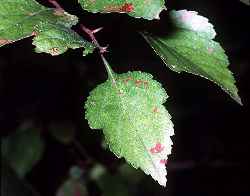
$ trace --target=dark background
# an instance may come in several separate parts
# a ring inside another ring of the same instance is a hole
[[[217,34],[216,40],[220,42],[229,57],[231,63],[229,68],[234,74],[242,101],[245,106],[240,106],[218,87],[205,79],[187,74],[178,74],[169,70],[158,57],[154,54],[149,46],[137,32],[138,30],[154,28],[158,33],[165,32],[164,25],[168,18],[167,12],[161,13],[161,21],[149,21],[131,18],[125,15],[111,14],[106,15],[98,14],[92,14],[82,11],[76,1],[66,1],[60,0],[60,4],[70,13],[79,16],[82,23],[90,28],[105,27],[97,36],[102,45],[109,45],[109,52],[106,56],[116,73],[125,72],[129,70],[139,70],[152,73],[157,80],[161,82],[170,96],[166,104],[175,125],[175,131],[173,153],[170,157],[167,188],[163,189],[147,176],[146,178],[150,186],[142,186],[137,195],[204,195],[238,195],[242,196],[250,195],[250,175],[249,168],[250,142],[248,134],[250,130],[250,36],[249,24],[250,18],[250,8],[237,0],[220,0],[216,1],[202,0],[168,0],[167,5],[168,9],[185,9],[198,11],[202,15],[209,18],[211,23],[214,24]],[[85,57],[81,57],[81,50],[70,50],[61,56],[53,57],[46,54],[34,54],[30,39],[26,39],[0,49],[0,107],[1,133],[6,135],[16,130],[19,125],[28,119],[32,119],[41,130],[47,143],[46,151],[41,161],[28,176],[28,179],[41,194],[48,196],[53,195],[61,181],[62,177],[66,175],[70,166],[91,157],[106,166],[111,173],[115,173],[117,165],[124,161],[117,160],[113,154],[101,148],[102,132],[91,131],[84,117],[83,105],[89,91],[106,79],[107,75],[104,67],[97,53]],[[82,144],[88,155],[77,155],[77,152],[72,153],[72,147],[63,145],[47,134],[48,124],[52,122],[62,123],[66,121],[73,122],[76,127],[78,139]],[[90,183],[89,188],[91,195],[99,195],[95,188],[94,183]],[[39,0],[45,5],[49,5],[45,1]],[[79,25],[74,29],[78,31]]]

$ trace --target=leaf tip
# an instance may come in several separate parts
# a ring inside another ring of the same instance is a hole
[[[242,101],[239,95],[237,94],[232,97],[240,106],[244,106],[243,105]]]

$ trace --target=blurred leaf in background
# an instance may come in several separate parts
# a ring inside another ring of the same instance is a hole
[[[38,195],[28,183],[24,180],[19,178],[19,177],[16,173],[9,165],[5,158],[1,155],[1,196],[36,196]]]
[[[86,186],[82,178],[83,170],[77,166],[73,166],[70,170],[70,174],[68,178],[65,181],[59,188],[57,193],[56,196],[87,196],[88,194]]]
[[[145,176],[142,171],[138,170],[136,170],[129,165],[128,164],[124,164],[119,167],[118,171],[114,174],[109,173],[102,165],[96,164],[93,168],[90,173],[90,179],[96,182],[98,186],[101,190],[102,192],[102,196],[127,196],[136,195],[136,193],[138,189],[138,185],[143,178],[145,178]]]
[[[3,156],[9,161],[10,165],[16,172],[19,177],[23,178],[33,167],[42,157],[42,155],[44,151],[44,143],[40,135],[40,134],[39,130],[35,128],[30,124],[26,124],[21,127],[17,129],[17,131],[6,137],[1,138],[1,150],[2,156]]]
[[[71,122],[63,122],[58,123],[54,122],[49,125],[49,131],[53,137],[57,139],[60,142],[64,144],[68,144],[72,142],[75,136],[75,127],[73,123]]]

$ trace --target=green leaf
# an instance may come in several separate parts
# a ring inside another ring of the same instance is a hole
[[[113,153],[118,157],[124,157],[133,167],[142,169],[147,174],[149,174],[164,187],[166,183],[166,169],[165,164],[168,156],[171,152],[171,148],[172,142],[169,136],[173,135],[173,126],[170,115],[162,104],[167,100],[167,95],[160,83],[154,80],[152,75],[138,71],[136,72],[130,72],[122,74],[113,74],[113,78],[99,85],[93,90],[91,92],[85,104],[86,114],[85,118],[87,119],[89,124],[92,129],[103,129],[105,139]]]
[[[74,49],[81,48],[85,48],[83,55],[85,56],[86,55],[93,52],[94,47],[91,43],[86,41],[80,36],[75,32],[68,28],[61,25],[55,25],[43,24],[42,30],[35,36],[33,40],[33,44],[36,46],[35,51],[39,53],[43,52],[48,53],[49,53],[53,56],[61,54],[65,52],[70,48]]]
[[[24,177],[41,158],[44,150],[44,144],[42,140],[38,131],[33,129],[29,128],[30,129],[18,130],[13,134],[5,138],[2,138],[1,141],[2,152],[3,156],[7,159],[12,167],[20,177]]]
[[[108,13],[113,12],[122,13],[126,13],[132,17],[141,18],[141,17],[150,20],[155,19],[159,19],[159,15],[162,10],[166,9],[164,4],[165,4],[164,0],[79,0],[79,2],[84,10],[86,10],[95,13],[99,12],[102,13]]]
[[[39,196],[32,186],[23,179],[20,179],[20,178],[9,164],[8,162],[2,154],[1,155],[0,171],[1,177],[1,196]]]
[[[186,72],[201,76],[217,84],[237,102],[241,105],[241,100],[238,94],[237,88],[235,85],[235,80],[231,72],[228,68],[229,62],[224,50],[219,44],[213,40],[216,34],[212,24],[210,24],[207,18],[197,15],[197,12],[184,10],[178,11],[171,11],[170,16],[175,28],[171,34],[161,37],[151,35],[147,33],[143,33],[144,37],[153,49],[170,69],[179,73],[183,71]]]
[[[33,0],[11,0],[13,1],[0,0],[0,47],[7,44],[29,37],[34,36],[34,41],[33,43],[36,47],[36,52],[44,52],[48,53],[52,55],[58,55],[64,53],[67,49],[71,48],[73,49],[82,47],[86,49],[88,53],[93,51],[94,47],[91,43],[84,40],[70,28],[78,22],[78,17],[69,14],[63,10],[45,7]]]

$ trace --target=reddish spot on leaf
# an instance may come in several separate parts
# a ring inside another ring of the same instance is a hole
[[[32,36],[37,36],[39,34],[37,33],[39,32],[33,31],[31,35]]]
[[[162,159],[161,158],[160,163],[165,165],[166,163],[167,165],[168,160],[166,159]]]
[[[132,3],[126,3],[121,6],[119,5],[109,5],[104,7],[104,11],[109,12],[126,12],[128,13],[133,11],[134,9],[134,7]]]
[[[136,86],[140,86],[143,82],[142,80],[135,80],[135,84]]]
[[[2,39],[0,39],[0,46],[8,44],[12,42],[12,40]]]
[[[154,107],[153,112],[155,113],[159,113],[159,109],[156,107]]]
[[[121,11],[123,12],[127,12],[128,13],[133,11],[134,9],[134,7],[132,3],[126,3],[121,7]]]
[[[151,153],[153,154],[162,152],[164,148],[165,147],[160,144],[162,143],[157,142],[159,143],[155,143],[157,144],[152,148],[150,150]]]
[[[52,56],[60,55],[59,54],[59,49],[57,48],[51,48],[49,51]]]
[[[129,82],[127,81],[134,80],[130,77],[129,77],[125,79],[124,82],[126,84]]]
[[[142,85],[144,85],[146,88],[148,86],[148,82],[143,80],[135,80],[135,85],[138,87]]]
[[[107,5],[109,6],[104,6],[104,11],[107,12],[119,12],[120,8],[119,6],[113,5]]]
[[[212,53],[214,49],[212,48],[208,48],[208,53],[211,54]]]

